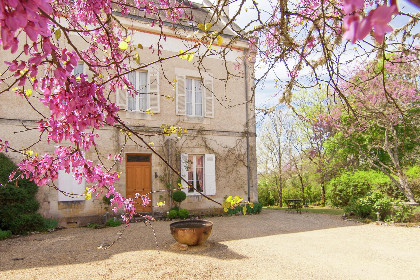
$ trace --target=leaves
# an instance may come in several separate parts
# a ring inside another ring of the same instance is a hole
[[[57,29],[54,33],[56,39],[58,40],[61,36],[61,29]]]
[[[198,24],[198,28],[203,31],[206,32],[212,27],[212,24],[211,23],[208,23],[204,24]]]
[[[126,50],[128,47],[128,43],[125,41],[121,41],[119,45],[119,49],[124,50]]]
[[[188,61],[192,61],[194,57],[194,54],[192,53],[187,53],[183,50],[181,50],[183,49],[179,50],[179,55],[180,53],[179,57],[182,59],[184,59]]]
[[[223,42],[223,38],[219,35],[217,37],[217,43],[220,47],[221,46]]]

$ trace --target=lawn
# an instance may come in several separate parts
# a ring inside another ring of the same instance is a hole
[[[323,214],[342,215],[344,214],[344,210],[342,209],[326,207],[320,207],[310,206],[312,207],[308,207],[302,208],[302,212],[315,213]],[[287,207],[283,207],[281,208],[277,206],[267,206],[262,208],[266,209],[283,210],[287,210]]]

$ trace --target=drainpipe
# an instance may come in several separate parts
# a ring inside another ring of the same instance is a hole
[[[248,199],[249,203],[251,199],[250,192],[250,186],[251,180],[250,175],[251,177],[250,170],[250,161],[249,140],[249,119],[248,121],[249,115],[248,92],[248,79],[247,58],[247,53],[245,49],[244,52],[244,65],[245,85],[245,97],[246,117],[246,126],[245,130],[246,134],[246,144],[247,164],[247,179],[248,195]]]

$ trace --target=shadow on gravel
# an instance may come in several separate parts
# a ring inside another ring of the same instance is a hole
[[[243,259],[248,257],[239,254],[229,248],[224,242],[268,236],[287,234],[361,225],[357,223],[342,220],[341,216],[307,213],[299,214],[273,210],[263,210],[262,214],[249,216],[217,217],[207,218],[214,223],[211,236],[205,244],[197,247],[191,247],[184,251],[175,246],[174,240],[170,234],[169,221],[158,221],[152,223],[157,239],[155,239],[152,229],[140,222],[132,224],[128,227],[122,226],[114,228],[95,229],[83,228],[76,228],[66,229],[51,233],[44,233],[4,240],[0,241],[0,271],[13,270],[28,268],[95,262],[108,259],[115,255],[128,252],[134,253],[149,250],[153,250],[194,256],[195,255],[205,256],[220,259]],[[114,245],[105,250],[97,247],[105,247],[121,237]]]

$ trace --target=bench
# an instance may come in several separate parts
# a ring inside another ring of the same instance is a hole
[[[300,213],[301,215],[302,204],[303,206],[303,200],[301,199],[285,199],[285,201],[287,205],[287,210],[285,211],[292,211],[296,210],[296,213]]]

